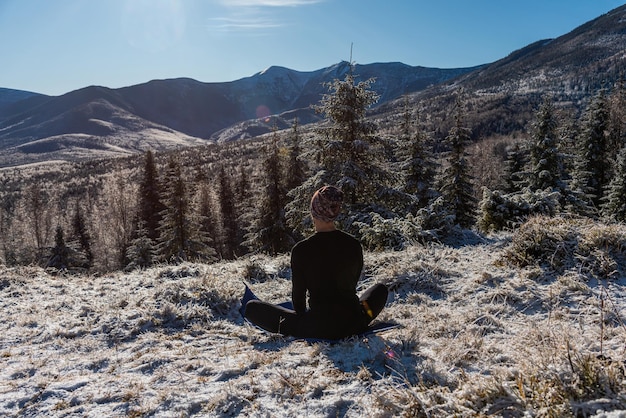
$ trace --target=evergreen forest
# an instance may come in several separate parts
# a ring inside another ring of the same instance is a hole
[[[521,134],[478,136],[473,129],[478,123],[469,119],[467,110],[477,99],[459,88],[445,111],[445,123],[435,123],[426,103],[402,99],[396,118],[383,120],[370,111],[379,98],[372,88],[375,79],[359,81],[351,70],[345,77],[327,84],[328,91],[314,110],[324,118],[322,123],[303,125],[293,118],[291,127],[255,138],[171,151],[76,163],[60,162],[1,169],[0,174],[0,261],[7,266],[38,265],[56,272],[99,272],[140,269],[155,265],[190,261],[210,263],[259,253],[274,255],[287,253],[296,242],[312,232],[307,206],[312,192],[326,184],[338,185],[347,197],[338,226],[359,238],[367,250],[401,250],[412,244],[434,242],[457,244],[503,230],[515,230],[533,216],[587,218],[618,224],[626,221],[626,90],[622,79],[593,93],[578,111],[563,106],[549,96],[543,97]]]

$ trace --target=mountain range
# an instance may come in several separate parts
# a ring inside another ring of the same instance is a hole
[[[330,67],[311,72],[300,72],[280,67],[271,67],[250,77],[223,83],[205,83],[186,78],[151,81],[143,84],[117,89],[91,86],[54,97],[5,89],[0,90],[0,165],[54,158],[59,159],[132,153],[150,148],[163,149],[200,144],[207,141],[244,138],[268,132],[271,127],[264,124],[248,124],[229,137],[224,137],[224,129],[248,120],[263,120],[269,116],[289,112],[291,120],[297,115],[302,124],[318,120],[309,106],[318,102],[327,89],[325,84],[336,78],[343,78],[349,70],[349,63],[342,62]],[[437,69],[414,67],[399,63],[356,65],[354,71],[361,78],[376,77],[376,89],[384,103],[408,92],[415,92],[476,69]]]
[[[274,126],[287,127],[296,116],[301,124],[316,122],[320,118],[311,109],[328,90],[327,82],[344,77],[350,69],[349,63],[341,62],[326,68],[309,72],[300,72],[281,67],[272,67],[246,78],[226,83],[206,83],[186,78],[158,80],[119,89],[90,86],[57,97],[0,88],[0,167],[51,160],[74,160],[88,158],[126,155],[150,149],[163,150],[202,144],[208,141],[227,141],[248,138],[267,133]],[[401,63],[380,63],[354,66],[357,80],[376,78],[372,88],[381,96],[372,114],[389,116],[400,112],[406,97],[421,102],[443,122],[448,111],[451,93],[461,88],[474,99],[475,105],[470,110],[473,129],[476,135],[504,134],[523,129],[540,96],[548,94],[560,102],[580,108],[597,89],[611,86],[626,70],[626,5],[595,19],[556,39],[538,41],[493,63],[470,68],[442,69],[409,66]]]

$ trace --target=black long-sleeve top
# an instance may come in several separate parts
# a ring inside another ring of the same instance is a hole
[[[311,312],[328,311],[331,306],[330,311],[338,312],[337,309],[356,314],[360,311],[360,304],[356,292],[356,288],[363,266],[363,253],[360,243],[354,237],[340,230],[325,232],[318,232],[294,246],[291,255],[292,279],[292,298],[295,311],[299,314],[306,313],[306,296],[308,291],[308,305]]]

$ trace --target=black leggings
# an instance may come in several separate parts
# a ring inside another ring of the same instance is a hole
[[[245,307],[245,317],[254,324],[270,332],[304,338],[341,339],[365,331],[368,325],[382,310],[387,302],[388,290],[384,284],[376,284],[364,291],[359,299],[363,308],[361,312],[348,312],[342,307],[331,307],[323,312],[308,311],[304,314],[298,315],[294,310],[287,307],[272,304],[258,300],[250,300]]]

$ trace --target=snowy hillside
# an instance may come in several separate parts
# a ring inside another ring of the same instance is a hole
[[[153,128],[171,132],[178,140],[178,147],[194,147],[200,141],[205,144],[215,137],[220,141],[247,138],[271,132],[271,126],[256,122],[272,115],[294,118],[298,115],[300,124],[316,121],[310,106],[318,103],[323,94],[329,93],[326,84],[349,70],[349,65],[345,62],[308,73],[275,66],[246,78],[228,82],[206,83],[187,78],[157,80],[118,89],[90,86],[55,97],[41,96],[25,100],[31,93],[0,89],[0,167],[14,165],[14,161],[24,164],[52,159],[76,161],[133,154],[149,148],[161,151],[172,149],[173,141],[156,141],[138,146],[136,138],[151,138]],[[381,96],[379,104],[469,72],[475,68],[445,69],[414,67],[398,63],[356,65],[356,70],[363,79],[375,77],[377,81],[374,88]],[[84,147],[81,141],[67,139],[74,135],[90,138]]]
[[[37,268],[4,268],[0,277],[0,416],[178,417],[191,416],[327,417],[446,416],[591,416],[602,410],[611,411],[596,416],[626,416],[626,405],[624,376],[626,295],[624,275],[597,282],[588,278],[585,260],[572,256],[580,261],[558,273],[535,264],[517,268],[508,261],[516,238],[503,236],[456,248],[437,245],[411,247],[403,252],[367,253],[363,288],[378,280],[389,285],[392,292],[380,319],[397,321],[403,327],[382,334],[333,344],[313,343],[263,334],[243,322],[237,311],[245,277],[261,297],[277,302],[288,298],[290,290],[288,257],[254,257],[214,265],[190,264],[99,276],[53,276]],[[612,265],[615,272],[625,267]]]

